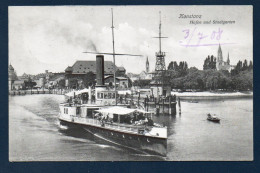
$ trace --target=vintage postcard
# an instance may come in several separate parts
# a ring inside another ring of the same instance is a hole
[[[253,6],[248,6],[9,6],[8,13],[9,60],[8,69],[9,101],[9,162],[21,161],[250,161],[254,160],[253,151]]]

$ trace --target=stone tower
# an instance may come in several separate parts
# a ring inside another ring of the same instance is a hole
[[[146,72],[149,73],[149,61],[147,56],[146,63]]]

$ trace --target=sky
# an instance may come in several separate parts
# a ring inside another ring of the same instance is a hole
[[[217,56],[218,45],[221,44],[223,55],[225,61],[229,52],[230,61],[233,66],[240,60],[253,60],[253,31],[252,6],[43,6],[39,7],[35,6],[9,6],[9,36],[9,64],[12,64],[17,74],[22,75],[23,73],[32,74],[44,73],[46,69],[52,72],[64,72],[67,66],[71,66],[78,60],[95,60],[95,55],[83,53],[84,51],[105,52],[112,52],[111,8],[113,8],[114,17],[115,49],[115,53],[135,54],[142,55],[141,57],[121,56],[116,56],[116,66],[124,66],[127,72],[139,73],[145,69],[146,58],[148,57],[150,65],[150,71],[154,70],[156,61],[155,52],[159,52],[159,40],[152,37],[158,37],[159,29],[159,11],[161,12],[162,32],[162,36],[169,37],[162,40],[162,51],[166,53],[165,62],[166,68],[171,61],[187,61],[189,67],[196,67],[202,70],[205,58],[209,55]],[[201,15],[201,18],[179,18],[180,14],[189,15]],[[222,21],[236,21],[232,24],[213,24],[213,20]],[[191,20],[195,21],[197,20],[202,22],[211,20],[211,24],[190,24]],[[113,61],[112,56],[105,56],[105,61]]]

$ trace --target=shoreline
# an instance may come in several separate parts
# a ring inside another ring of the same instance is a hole
[[[246,93],[242,92],[213,92],[205,91],[203,92],[181,92],[183,93],[175,92],[171,92],[171,95],[176,95],[177,97],[184,98],[234,98],[249,97],[253,97],[253,92],[251,91]]]

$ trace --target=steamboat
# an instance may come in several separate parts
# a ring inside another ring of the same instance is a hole
[[[104,85],[104,55],[96,55],[96,79],[97,83],[94,89],[90,88],[76,95],[74,92],[73,98],[68,99],[68,102],[59,104],[60,112],[58,118],[61,124],[69,127],[70,128],[83,128],[87,133],[91,133],[96,137],[100,138],[114,144],[151,154],[166,156],[167,152],[167,127],[154,123],[152,119],[152,113],[146,111],[132,104],[117,104],[117,95],[116,91],[110,89]]]
[[[112,15],[112,23],[113,53],[83,52],[86,53],[96,54],[96,84],[94,88],[89,87],[86,93],[82,92],[78,93],[77,100],[75,92],[72,98],[68,99],[68,102],[60,104],[60,112],[58,118],[61,125],[65,125],[69,127],[83,128],[87,132],[92,134],[97,137],[109,142],[115,144],[136,150],[159,155],[166,156],[167,152],[167,127],[153,122],[152,117],[152,113],[146,111],[141,107],[139,107],[132,102],[131,104],[127,104],[117,103],[116,79],[115,55],[138,56],[142,55],[124,54],[119,54],[115,53],[114,40],[113,9],[111,9]],[[110,89],[104,85],[104,55],[113,55],[114,69],[114,89]],[[159,32],[159,38],[162,38]],[[161,30],[161,23],[159,28]]]

